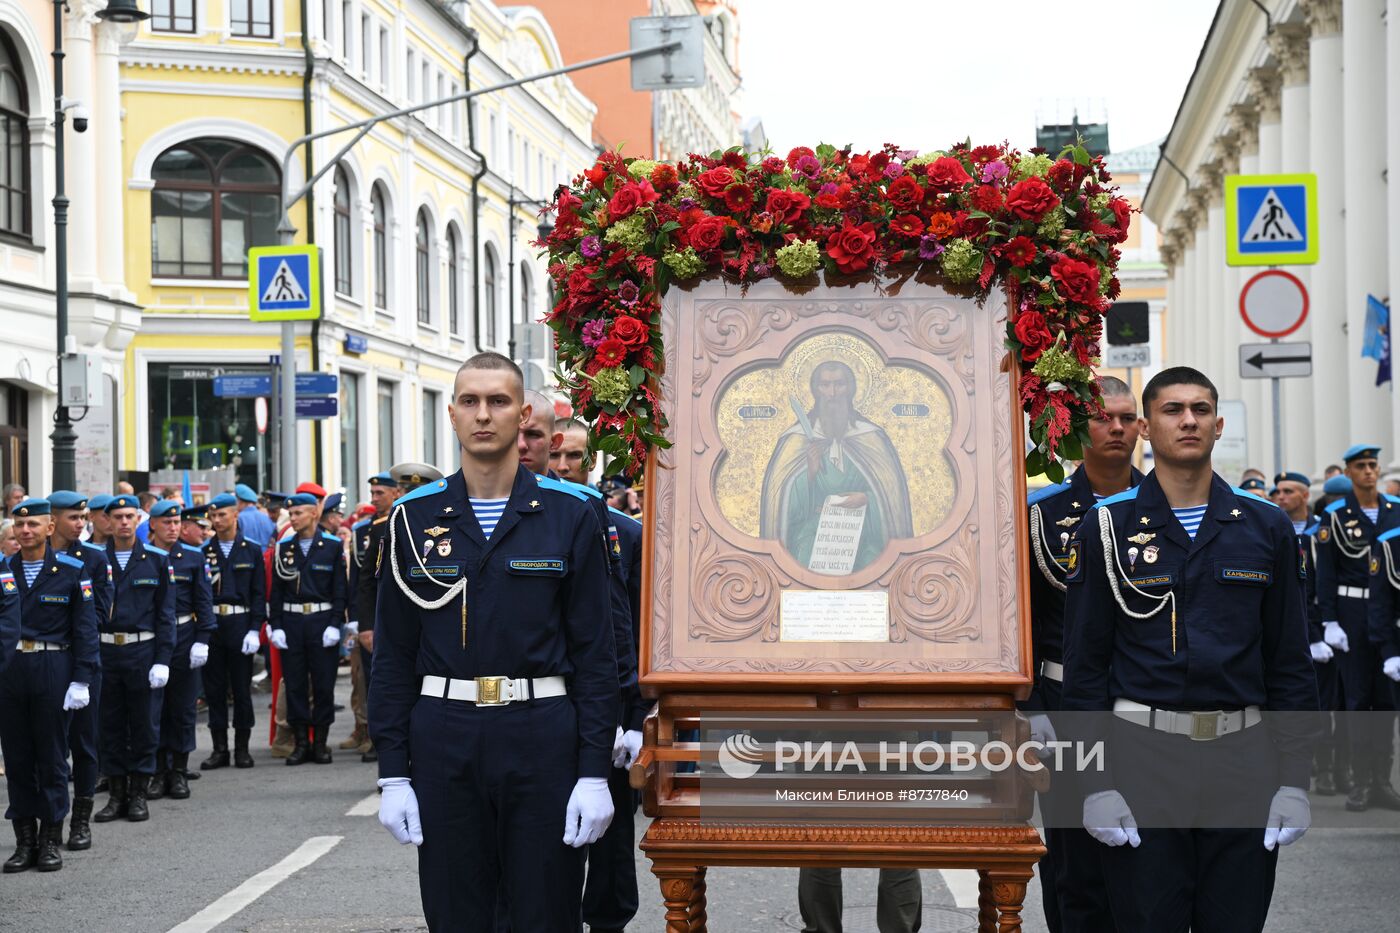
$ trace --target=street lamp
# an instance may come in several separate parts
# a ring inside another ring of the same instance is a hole
[[[68,4],[64,0],[54,0],[53,9],[54,48],[52,54],[54,69],[55,192],[52,202],[54,211],[56,350],[58,364],[57,399],[53,431],[51,435],[53,459],[53,489],[72,489],[76,487],[76,435],[64,397],[62,365],[68,354],[68,304],[67,233],[69,201],[65,189],[65,134],[66,110],[77,105],[64,100],[63,67],[63,17]],[[98,13],[99,19],[128,25],[146,19],[148,15],[137,7],[135,0],[109,0],[107,7]],[[75,129],[82,133],[86,128],[86,117],[75,113]]]
[[[514,362],[523,363],[516,359],[516,322],[515,295],[515,229],[520,220],[515,213],[515,207],[530,205],[546,208],[547,202],[541,200],[525,198],[515,198],[513,188],[507,202],[510,221],[509,227],[508,268],[508,298],[509,318],[508,355]],[[544,242],[553,231],[553,225],[546,219],[542,219],[537,227],[540,240]]]

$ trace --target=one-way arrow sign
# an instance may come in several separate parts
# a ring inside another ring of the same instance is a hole
[[[1306,377],[1312,375],[1312,355],[1311,344],[1307,342],[1243,344],[1239,346],[1239,376],[1244,379]]]

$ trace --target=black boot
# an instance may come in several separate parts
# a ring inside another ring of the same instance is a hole
[[[129,782],[127,775],[117,775],[108,777],[109,799],[105,807],[93,816],[93,821],[99,823],[109,822],[126,817],[128,812],[127,793]]]
[[[156,759],[156,772],[148,779],[145,796],[147,800],[161,799],[166,793],[166,783],[168,771],[169,755],[165,749],[158,749]]]
[[[69,837],[67,843],[67,848],[71,851],[80,851],[89,849],[92,844],[91,830],[89,822],[93,811],[94,799],[90,797],[75,797],[72,806]]]
[[[228,745],[228,735],[226,730],[218,730],[211,728],[210,732],[213,743],[213,750],[208,758],[200,763],[200,770],[213,770],[229,766],[230,760]]]
[[[295,766],[303,763],[310,757],[310,749],[306,726],[296,726],[293,730],[295,745],[293,750],[287,757],[284,763],[289,766]]]
[[[188,753],[172,753],[171,760],[171,765],[167,780],[167,796],[173,799],[188,799],[190,795],[189,784],[185,772],[188,761]]]
[[[251,729],[235,729],[234,765],[238,768],[250,768],[254,767],[254,761],[249,752],[249,742]]]
[[[326,764],[332,762],[332,755],[328,747],[324,735],[325,729],[320,729],[312,747],[312,762],[319,764]]]
[[[146,790],[150,780],[150,775],[132,775],[127,812],[127,820],[133,822],[145,821],[149,819],[149,810],[147,804]]]
[[[16,848],[14,853],[3,865],[3,873],[14,873],[26,871],[36,864],[38,856],[37,822],[33,819],[12,821],[16,839]]]
[[[39,845],[36,866],[39,871],[44,872],[56,871],[62,868],[63,864],[60,849],[62,842],[62,823],[43,823],[39,832]]]

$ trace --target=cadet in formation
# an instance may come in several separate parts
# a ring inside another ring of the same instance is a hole
[[[52,525],[51,506],[45,498],[20,501],[12,513],[19,551],[0,566],[0,637],[16,651],[0,680],[0,750],[4,756],[9,804],[5,813],[15,829],[16,851],[2,866],[6,874],[37,868],[41,871],[60,870],[63,821],[69,809],[67,753],[71,712],[88,705],[98,663],[94,586],[81,561],[51,548],[48,538]]]
[[[498,899],[513,931],[579,931],[585,847],[602,836],[614,812],[607,782],[620,712],[603,533],[587,497],[560,484],[539,480],[519,463],[517,434],[530,413],[523,400],[523,378],[517,365],[499,354],[479,354],[463,364],[456,377],[449,413],[462,452],[460,471],[401,498],[391,514],[379,596],[369,710],[371,734],[380,758],[381,821],[401,843],[417,845],[424,914],[431,930],[494,931]]]

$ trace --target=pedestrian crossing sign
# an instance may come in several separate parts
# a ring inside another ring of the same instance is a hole
[[[321,296],[320,249],[313,245],[255,247],[249,251],[249,300],[250,318],[254,321],[290,321],[319,319],[321,311]]]
[[[1225,178],[1224,190],[1227,265],[1234,266],[1311,265],[1318,261],[1319,250],[1316,176],[1310,173],[1265,175],[1230,175]]]

